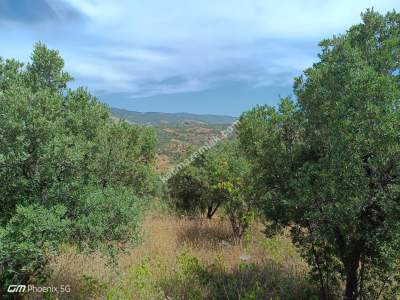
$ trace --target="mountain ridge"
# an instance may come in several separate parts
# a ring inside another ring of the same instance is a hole
[[[111,111],[113,116],[118,118],[127,120],[128,122],[140,124],[149,124],[153,125],[170,124],[192,123],[205,124],[229,124],[234,122],[237,118],[232,116],[224,115],[205,114],[179,113],[148,112],[140,112],[117,108],[111,106]]]

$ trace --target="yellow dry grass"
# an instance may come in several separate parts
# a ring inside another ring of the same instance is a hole
[[[237,241],[232,234],[229,222],[221,216],[211,220],[178,216],[166,213],[152,213],[146,219],[143,225],[143,241],[139,246],[119,255],[117,268],[110,266],[106,257],[99,254],[83,255],[69,248],[52,262],[53,275],[48,285],[70,284],[72,289],[70,294],[58,295],[62,299],[199,299],[207,298],[234,299],[262,299],[273,297],[286,298],[287,293],[294,295],[303,293],[308,289],[312,289],[306,279],[307,266],[302,260],[287,237],[283,236],[267,239],[261,232],[262,227],[259,223],[253,227],[250,234],[241,242]]]
[[[168,156],[163,154],[157,154],[156,156],[156,160],[155,164],[156,170],[157,172],[162,173],[168,170],[170,166],[170,160]]]

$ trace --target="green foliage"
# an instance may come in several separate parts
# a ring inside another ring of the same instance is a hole
[[[187,251],[183,251],[177,258],[177,265],[178,269],[177,273],[181,278],[181,280],[194,281],[198,281],[203,284],[207,284],[210,279],[205,269],[197,258],[191,255]]]
[[[346,281],[345,295],[346,299],[355,299],[379,290],[381,286],[365,283],[370,274],[392,272],[398,261],[400,218],[399,202],[400,144],[400,73],[400,15],[394,12],[383,16],[368,10],[363,16],[363,23],[352,27],[346,34],[322,41],[320,60],[295,81],[294,91],[297,97],[297,104],[288,99],[282,100],[278,109],[267,107],[257,107],[242,116],[239,131],[239,140],[249,159],[253,161],[259,205],[276,228],[291,225],[293,239],[301,248],[321,286],[322,297],[329,298],[338,287],[339,282],[342,278]]]
[[[62,206],[55,206],[49,209],[38,205],[31,205],[29,206],[18,206],[14,215],[9,221],[6,226],[0,233],[0,260],[1,264],[0,281],[2,284],[0,291],[5,288],[10,284],[21,284],[27,282],[43,282],[49,272],[46,268],[48,262],[51,257],[58,253],[60,243],[67,241],[70,237],[70,221],[66,217],[66,208]]]
[[[86,249],[98,249],[102,247],[124,247],[128,244],[137,242],[139,237],[138,226],[147,203],[146,199],[138,198],[134,193],[132,189],[121,187],[115,188],[109,187],[107,188],[94,188],[86,190],[79,198],[77,208],[73,212],[75,220],[72,230],[76,242],[82,247]]]
[[[250,176],[250,164],[244,157],[242,152],[238,149],[238,145],[236,141],[230,141],[223,144],[217,150],[219,158],[217,167],[219,171],[213,173],[216,174],[217,183],[212,187],[218,189],[219,193],[224,195],[226,199],[224,206],[224,210],[230,220],[234,234],[240,238],[242,237],[256,218],[256,212],[253,206],[254,200],[254,190],[252,187],[252,181]],[[209,169],[213,167],[210,164]]]
[[[208,189],[207,177],[203,169],[192,166],[188,166],[180,171],[168,181],[171,198],[173,202],[173,205],[178,212],[183,213],[187,213],[191,215],[202,214],[206,212],[208,207],[214,205],[210,200],[207,193]]]
[[[62,92],[67,87],[67,83],[73,78],[63,70],[64,66],[64,61],[56,50],[49,50],[43,43],[37,43],[31,57],[31,62],[27,66],[27,71],[25,74],[25,79],[27,83],[34,92],[45,89],[49,89],[53,92]]]
[[[252,196],[251,182],[247,176],[249,173],[250,167],[248,163],[242,156],[235,141],[228,141],[218,145],[214,148],[203,154],[191,165],[181,170],[169,180],[171,195],[175,205],[178,210],[194,214],[199,213],[206,213],[207,217],[211,218],[219,207],[223,206],[225,211],[231,222],[233,231],[237,237],[242,237],[255,217],[255,212],[251,206]]]
[[[103,292],[109,288],[108,284],[101,282],[97,279],[91,276],[85,275],[82,276],[82,280],[84,283],[84,288],[80,291],[80,295],[81,299],[85,299],[92,298],[96,297],[99,294]]]
[[[171,296],[173,295],[179,297],[185,297],[189,299],[204,299],[204,290],[203,286],[206,286],[208,283],[210,278],[201,262],[195,257],[191,255],[185,250],[177,257],[177,267],[174,272],[172,278],[168,279],[160,285],[167,285],[163,289],[168,289],[172,292]],[[174,291],[174,286],[179,288]],[[169,284],[170,288],[167,288]]]
[[[131,125],[125,122],[109,123],[101,129],[94,142],[94,155],[91,167],[92,175],[97,183],[103,187],[112,186],[129,186],[134,188],[137,193],[144,193],[148,194],[154,191],[155,181],[155,175],[152,171],[151,164],[154,160],[155,152],[156,139],[154,131],[150,128],[146,127]]]
[[[159,299],[166,299],[165,295],[159,285],[156,274],[162,270],[162,273],[166,271],[165,266],[161,266],[157,261],[154,266],[154,259],[146,256],[140,264],[132,267],[123,275],[127,277],[118,281],[118,284],[112,286],[107,290],[106,297],[108,299],[144,299],[148,300]]]
[[[0,226],[4,227],[2,238],[6,245],[1,245],[0,268],[4,269],[1,286],[13,278],[21,284],[46,275],[43,271],[50,255],[57,252],[61,237],[50,232],[60,232],[61,207],[72,232],[68,242],[88,245],[92,248],[117,246],[135,238],[142,206],[146,201],[139,200],[139,196],[150,196],[156,192],[157,180],[152,166],[155,154],[156,140],[154,131],[147,127],[130,125],[125,122],[114,123],[108,108],[83,88],[72,90],[66,86],[72,77],[63,70],[64,62],[57,51],[49,49],[39,42],[35,47],[30,61],[26,66],[14,60],[0,60],[0,179],[2,183],[0,187]],[[37,216],[38,223],[32,222],[32,240],[24,241],[18,238],[19,230],[31,230],[27,223],[17,223],[17,216],[30,220],[41,211],[44,216]],[[41,226],[49,234],[39,234]],[[45,215],[53,222],[45,223]]]
[[[3,183],[0,189],[0,202],[5,209],[0,218],[7,220],[12,214],[17,204],[22,203],[46,202],[45,206],[50,202],[65,203],[70,201],[70,192],[82,185],[88,176],[87,163],[92,147],[92,140],[99,127],[107,121],[109,117],[107,109],[85,91],[81,89],[70,93],[65,98],[58,93],[54,93],[49,88],[33,92],[29,87],[23,84],[22,79],[18,78],[10,83],[11,87],[1,91],[0,96],[0,135],[3,142],[0,147],[0,177]],[[20,72],[22,78],[27,74]],[[96,121],[89,125],[90,120]],[[7,61],[4,67],[7,68]]]

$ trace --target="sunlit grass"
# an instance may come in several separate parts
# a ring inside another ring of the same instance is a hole
[[[315,289],[307,280],[307,266],[287,237],[282,235],[267,239],[261,231],[261,224],[254,225],[250,234],[240,241],[234,238],[228,220],[220,217],[210,220],[182,217],[163,212],[149,214],[143,225],[143,241],[141,245],[118,256],[118,266],[114,267],[108,264],[107,258],[96,253],[89,255],[78,254],[74,249],[68,248],[51,264],[55,271],[49,284],[71,284],[72,294],[58,296],[68,299],[230,299],[308,299],[317,293]]]

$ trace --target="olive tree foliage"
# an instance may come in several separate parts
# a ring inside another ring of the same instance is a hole
[[[66,204],[72,201],[70,192],[78,188],[84,182],[89,180],[88,161],[92,149],[93,140],[101,129],[109,120],[109,114],[108,109],[82,88],[75,91],[67,90],[65,80],[70,77],[62,71],[63,61],[56,51],[47,49],[43,44],[37,44],[31,58],[32,62],[25,67],[20,63],[12,60],[0,61],[0,136],[1,140],[0,149],[0,179],[2,183],[0,190],[0,201],[4,210],[0,217],[1,222],[6,222],[13,213],[17,204],[23,203],[44,202],[54,201]]]
[[[130,125],[125,122],[112,120],[108,107],[101,103],[84,88],[70,89],[66,86],[72,78],[64,69],[64,62],[57,51],[48,49],[44,44],[38,43],[35,47],[29,63],[25,65],[15,60],[0,58],[0,204],[2,209],[0,213],[0,284],[4,287],[6,282],[23,283],[35,280],[43,270],[50,254],[55,253],[60,241],[96,245],[101,243],[118,245],[118,240],[123,242],[131,238],[135,239],[136,227],[132,223],[138,220],[135,210],[142,207],[136,203],[155,192],[155,177],[152,166],[155,153],[155,133],[150,128]],[[90,228],[98,233],[82,235],[82,224],[87,224],[87,218],[108,220]],[[99,205],[86,206],[102,190],[102,201],[113,204],[113,210]],[[16,236],[30,231],[32,238],[25,243]],[[20,221],[24,216],[28,219],[39,219],[31,224]],[[110,234],[106,228],[111,229],[119,234]]]
[[[204,214],[210,220],[226,200],[225,194],[221,190],[216,188],[218,181],[218,176],[220,171],[219,167],[221,158],[216,148],[201,154],[189,165],[179,170],[174,176],[169,179],[168,184],[172,201],[178,212],[191,214],[189,215]]]
[[[253,206],[254,198],[252,187],[252,182],[250,176],[250,164],[244,157],[238,146],[237,140],[233,139],[222,143],[209,153],[207,155],[209,159],[207,159],[204,167],[208,170],[212,178],[211,188],[217,196],[223,199],[223,206],[224,212],[229,219],[235,236],[241,238],[254,220],[256,213]]]
[[[9,221],[4,229],[0,229],[0,261],[2,266],[1,275],[2,284],[5,288],[10,284],[21,284],[31,282],[33,276],[35,280],[40,282],[45,280],[50,271],[47,267],[50,257],[59,253],[60,244],[68,240],[71,222],[66,216],[66,207],[57,205],[48,209],[40,205],[33,204],[33,205],[18,206],[13,216]]]
[[[208,178],[204,169],[193,165],[190,165],[185,168],[180,170],[179,172],[169,179],[168,184],[169,191],[173,207],[180,213],[188,214],[193,216],[199,214],[205,214],[210,220],[220,205],[220,199],[214,202],[215,199],[211,198],[208,193],[209,189]]]
[[[148,202],[146,198],[139,200],[137,195],[132,195],[132,189],[128,189],[123,187],[117,186],[99,189],[95,187],[89,187],[84,190],[79,198],[78,204],[73,212],[80,217],[72,224],[74,237],[81,249],[86,249],[91,250],[98,249],[107,251],[111,250],[110,254],[115,254],[114,248],[118,248],[118,245],[125,247],[126,245],[138,242],[140,237],[139,232],[139,224],[143,217],[143,212]]]
[[[154,161],[155,155],[156,138],[154,130],[149,127],[145,127],[133,126],[125,122],[108,123],[97,136],[94,141],[95,145],[95,154],[90,169],[98,184],[104,187],[109,186],[130,186],[139,194],[147,194],[153,192],[154,188],[155,174],[148,166]]]
[[[199,157],[189,166],[181,170],[169,180],[170,193],[174,204],[178,211],[194,214],[204,213],[210,220],[219,208],[223,208],[231,223],[234,234],[238,237],[242,237],[254,218],[255,214],[252,205],[252,199],[251,189],[249,189],[251,183],[248,176],[250,169],[249,163],[244,158],[240,152],[236,140],[232,140],[223,142]]]
[[[400,211],[400,15],[393,11],[384,16],[369,10],[362,17],[362,23],[351,27],[346,33],[321,42],[320,60],[295,80],[294,92],[298,100],[282,99],[278,109],[266,106],[257,107],[242,116],[238,132],[241,147],[253,163],[259,204],[266,217],[271,220],[275,229],[289,226],[295,243],[301,248],[320,284],[322,298],[331,298],[343,278],[345,299],[378,298],[382,291],[394,292],[392,283],[399,261]]]

